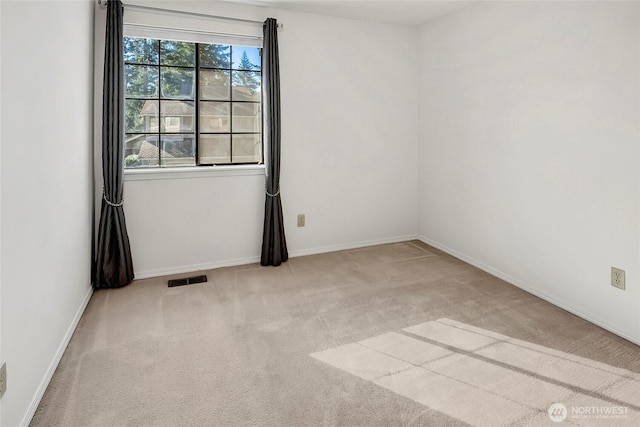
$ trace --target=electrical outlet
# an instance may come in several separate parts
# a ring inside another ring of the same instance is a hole
[[[4,394],[6,390],[7,384],[6,363],[4,361],[0,367],[0,400]]]
[[[303,214],[299,214],[297,217],[297,227],[304,227],[305,225],[305,215]]]
[[[614,267],[612,267],[611,270],[611,285],[622,290],[625,290],[625,271]]]

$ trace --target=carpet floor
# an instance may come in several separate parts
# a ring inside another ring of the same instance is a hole
[[[139,280],[122,289],[96,290],[31,422],[31,426],[421,426],[640,426],[640,348],[629,342],[421,242],[413,241],[289,259],[279,268],[250,265],[206,271],[207,283],[168,288],[166,280],[189,275]]]

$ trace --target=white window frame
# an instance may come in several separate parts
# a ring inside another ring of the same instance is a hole
[[[124,36],[174,40],[198,43],[240,45],[258,47],[262,48],[262,27],[258,25],[239,22],[225,21],[217,21],[213,24],[211,19],[167,13],[134,9],[126,9],[124,16]],[[186,166],[171,168],[124,168],[124,181],[166,180],[234,176],[252,176],[265,174],[265,163],[260,164],[209,166]],[[263,156],[266,152],[266,141],[263,134]],[[219,28],[219,32],[210,31],[211,27]]]

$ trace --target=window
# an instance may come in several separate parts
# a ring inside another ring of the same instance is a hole
[[[197,43],[136,37],[124,37],[125,84],[125,168],[135,168],[244,164],[259,164],[263,159],[261,69],[261,48],[235,45]]]

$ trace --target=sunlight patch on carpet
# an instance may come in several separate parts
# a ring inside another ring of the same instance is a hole
[[[558,419],[574,425],[588,425],[607,419],[619,425],[640,425],[640,375],[596,361],[517,339],[453,320],[444,318],[404,328],[401,332],[391,332],[311,354],[313,358],[382,387],[449,416],[475,426],[522,425],[557,425]]]

